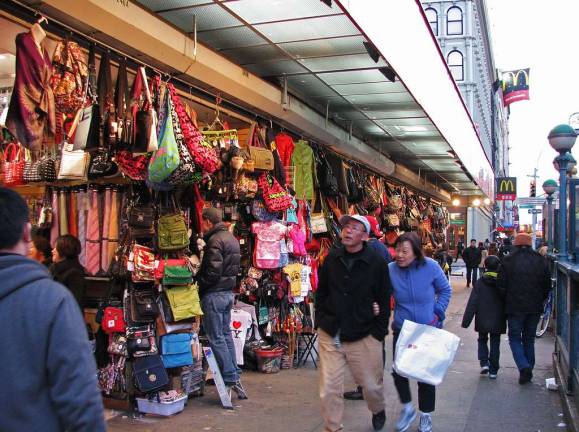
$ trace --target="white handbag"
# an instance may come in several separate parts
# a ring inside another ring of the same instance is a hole
[[[442,382],[447,371],[453,361],[460,342],[460,338],[449,332],[432,326],[405,320],[397,341],[395,358],[393,368],[395,372],[401,376],[436,386]]]
[[[90,160],[90,154],[82,150],[72,150],[74,144],[70,144],[65,142],[63,146],[57,180],[77,180],[86,181]]]

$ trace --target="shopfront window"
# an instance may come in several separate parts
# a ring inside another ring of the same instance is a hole
[[[453,50],[448,54],[447,61],[449,67],[453,77],[457,81],[464,81],[464,61],[463,56],[461,52],[457,50]]]
[[[462,10],[458,7],[455,6],[448,9],[447,14],[447,35],[463,35],[463,14]]]
[[[433,32],[437,37],[438,35],[438,14],[436,10],[432,8],[427,8],[425,11],[426,16],[430,26]]]

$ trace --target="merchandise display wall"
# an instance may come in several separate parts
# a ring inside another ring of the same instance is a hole
[[[375,216],[386,241],[391,246],[401,231],[417,231],[425,244],[435,247],[444,243],[449,214],[441,204],[327,149],[331,143],[310,142],[268,119],[241,120],[245,117],[220,110],[220,101],[192,102],[177,80],[123,58],[123,54],[79,38],[61,39],[46,34],[40,21],[30,26],[0,18],[17,31],[2,37],[17,40],[15,49],[5,55],[15,55],[14,83],[3,88],[2,121],[0,178],[3,185],[18,190],[29,202],[36,234],[47,237],[53,246],[60,235],[73,234],[83,245],[79,259],[86,271],[85,285],[77,298],[84,309],[99,369],[99,383],[104,396],[111,400],[136,401],[141,412],[154,412],[156,404],[181,406],[185,396],[203,393],[203,336],[199,336],[203,319],[196,275],[204,256],[201,210],[211,207],[219,209],[226,225],[239,241],[242,255],[230,328],[236,345],[237,363],[245,368],[271,372],[304,364],[304,343],[314,336],[313,302],[319,266],[339,236],[338,218],[345,214],[357,213]]]

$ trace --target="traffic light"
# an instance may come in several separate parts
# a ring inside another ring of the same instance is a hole
[[[534,180],[532,180],[530,184],[530,197],[536,197],[536,181]]]

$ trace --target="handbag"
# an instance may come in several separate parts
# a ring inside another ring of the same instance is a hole
[[[163,363],[166,368],[171,368],[192,365],[193,363],[193,359],[191,345],[192,335],[189,333],[177,333],[175,334],[168,334],[161,337],[161,352]]]
[[[118,172],[118,168],[114,163],[109,156],[109,151],[103,148],[99,148],[91,160],[89,165],[88,174],[88,178],[91,180],[101,177],[109,177],[115,173],[115,171]]]
[[[125,322],[122,308],[108,306],[104,309],[102,321],[101,326],[102,330],[106,333],[124,333],[126,329],[126,325]]]
[[[159,137],[159,149],[154,153],[149,162],[148,173],[148,179],[153,182],[161,182],[171,175],[179,165],[180,161],[179,151],[173,128],[173,119],[171,114],[171,100],[168,89],[165,96],[166,106],[166,111]]]
[[[133,84],[133,99],[138,95],[136,93],[144,89],[145,93],[145,101],[142,107],[136,110],[134,117],[134,140],[132,149],[132,153],[148,153],[158,150],[157,129],[157,116],[153,108],[150,91],[147,80],[146,72],[144,67],[139,67],[138,72],[135,79],[137,82]]]
[[[56,163],[55,158],[47,152],[41,156],[38,162],[38,173],[41,180],[49,183],[57,181],[57,176]]]
[[[332,171],[332,167],[322,152],[316,157],[317,165],[317,176],[318,184],[320,188],[325,196],[334,197],[338,196],[339,193],[338,182]]]
[[[162,285],[189,285],[192,281],[193,276],[190,268],[186,265],[170,265],[166,263],[163,272]]]
[[[137,333],[130,334],[127,343],[127,351],[129,355],[134,358],[146,356],[158,353],[158,349],[156,344],[154,335],[150,332],[135,332]]]
[[[459,337],[447,331],[425,324],[419,324],[405,319],[397,341],[395,357],[393,368],[398,375],[436,386],[442,382],[447,371],[453,361],[460,342]]]
[[[108,347],[107,352],[112,355],[116,355],[126,357],[128,356],[127,349],[127,339],[125,335],[119,334],[114,334],[111,339]]]
[[[128,177],[133,180],[140,181],[145,181],[147,178],[147,169],[150,157],[148,154],[134,156],[130,151],[121,151],[116,153],[115,160],[118,165],[120,170]]]
[[[257,198],[252,201],[251,206],[251,213],[254,218],[259,221],[264,222],[270,221],[278,219],[280,215],[276,213],[269,212],[266,207],[264,201],[261,199]]]
[[[141,391],[147,393],[159,390],[169,384],[169,378],[160,355],[154,354],[135,359],[133,366],[133,370],[137,387]]]
[[[23,174],[23,181],[27,183],[34,182],[38,182],[42,181],[38,169],[39,160],[33,160],[30,150],[26,150],[25,155],[26,155],[26,159]]]
[[[129,227],[134,228],[142,229],[153,230],[154,218],[154,208],[147,206],[139,206],[135,205],[130,208],[129,212],[128,223]]]
[[[78,119],[75,119],[75,123],[77,123],[76,129],[74,137],[74,150],[83,150],[87,147],[87,143],[92,124],[93,112],[96,106],[96,110],[99,106],[93,105],[81,107],[77,114]]]
[[[72,150],[73,145],[66,142],[63,145],[59,170],[57,180],[77,180],[86,181],[87,177],[90,160],[90,154],[82,150]]]
[[[203,314],[200,303],[197,283],[184,286],[176,286],[169,289],[165,290],[166,296],[170,306],[174,321],[179,321],[197,316],[202,316]]]
[[[3,154],[2,161],[2,179],[1,177],[2,183],[6,186],[16,186],[24,184],[24,174],[25,160],[23,154],[22,147],[14,143],[9,143]]]
[[[142,291],[132,291],[130,295],[131,297],[130,301],[131,321],[138,323],[151,323],[155,321],[159,313],[154,291],[152,290],[146,290]]]
[[[183,249],[189,246],[189,238],[184,216],[181,212],[172,213],[166,214],[160,217],[157,223],[157,245],[160,250],[169,251],[174,251]]]
[[[138,244],[134,244],[132,253],[133,263],[133,270],[131,276],[132,281],[136,283],[154,281],[154,276],[155,258],[152,249]]]
[[[262,192],[265,205],[267,209],[272,212],[278,212],[286,210],[292,206],[292,197],[279,183],[274,177],[263,172],[258,179],[258,184]]]
[[[165,266],[188,266],[189,262],[186,258],[169,259],[165,259],[167,258],[158,260],[158,264],[155,270],[155,280],[159,280],[163,279]]]

